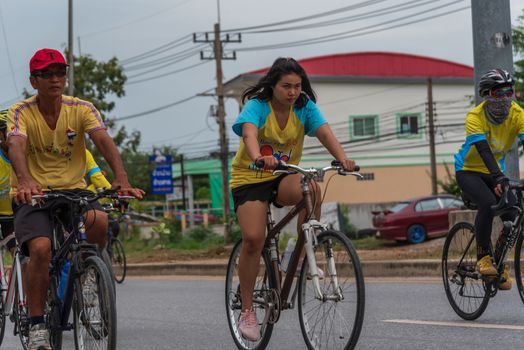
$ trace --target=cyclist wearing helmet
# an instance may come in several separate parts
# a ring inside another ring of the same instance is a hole
[[[497,271],[493,263],[498,261],[503,240],[503,234],[499,236],[494,253],[490,248],[490,239],[494,214],[490,207],[497,203],[502,191],[503,184],[507,183],[508,179],[503,173],[505,169],[504,159],[506,154],[510,149],[516,136],[524,141],[524,112],[518,104],[513,101],[514,91],[514,81],[512,75],[502,69],[493,69],[484,74],[481,78],[478,87],[479,94],[484,100],[466,115],[466,139],[464,143],[455,155],[456,180],[465,197],[470,200],[478,206],[478,212],[475,221],[475,233],[477,244],[477,267],[480,273],[487,276],[496,275]],[[503,281],[498,288],[505,291],[511,289],[512,281],[509,275],[509,265],[504,266]],[[513,220],[517,213],[510,212],[500,216],[502,220]],[[510,192],[508,198],[510,204],[516,201],[515,196]]]
[[[2,239],[4,239],[14,232],[13,214],[11,198],[9,194],[10,188],[11,163],[8,158],[6,138],[7,120],[7,110],[2,110],[0,113],[0,224]],[[13,235],[13,238],[7,242],[6,246],[13,255],[16,242]]]

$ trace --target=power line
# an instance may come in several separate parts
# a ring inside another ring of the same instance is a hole
[[[188,34],[184,36],[155,48],[144,52],[140,54],[136,55],[120,61],[124,65],[128,64],[145,59],[150,57],[167,51],[180,46],[184,45],[184,44],[192,42],[192,37]]]
[[[130,71],[143,69],[150,68],[153,66],[157,66],[163,64],[163,66],[157,67],[157,69],[167,66],[180,61],[180,59],[185,59],[192,56],[200,51],[201,48],[206,45],[200,45],[202,46],[189,48],[179,52],[150,61],[130,66],[131,67],[124,67],[124,71],[128,72]]]
[[[113,118],[112,121],[119,121],[131,119],[141,117],[172,107],[183,103],[193,99],[200,96],[194,95],[189,97],[173,102],[169,104],[165,105],[149,110],[139,113],[132,114],[127,116],[117,118]]]
[[[16,81],[15,75],[11,58],[10,50],[9,49],[9,45],[6,32],[4,23],[5,23],[1,6],[0,7],[0,21],[1,23],[3,36],[6,47],[6,52],[8,60],[11,73],[12,81],[16,91],[17,95],[19,95],[19,92],[18,87]]]
[[[434,9],[449,6],[454,3],[462,2],[464,0],[457,0],[450,3],[439,6],[435,8],[406,16],[383,22],[379,24],[360,28],[354,30],[338,33],[306,39],[298,41],[250,47],[235,49],[238,51],[258,51],[276,49],[310,45],[357,37],[388,30],[418,23],[458,12],[470,8],[470,6],[467,6],[453,10],[407,22],[398,24],[383,28],[362,32],[363,30],[370,29],[382,26],[386,24],[392,23],[433,11]]]
[[[247,27],[238,28],[222,30],[222,32],[244,32],[252,30],[270,27],[298,22],[316,18],[338,14],[342,12],[349,11],[387,1],[385,0],[368,0],[360,3],[336,9],[316,14],[283,21],[276,22],[259,25]]]
[[[158,75],[146,78],[140,80],[128,81],[126,83],[127,85],[131,85],[156,79],[161,78],[172,75],[189,70],[195,67],[208,63],[212,62],[210,61],[201,61],[201,62],[172,71],[168,72]]]
[[[185,0],[173,6],[160,10],[148,15],[135,19],[131,21],[102,30],[96,31],[79,36],[83,38],[84,38],[93,36],[110,31],[111,31],[125,27],[132,24],[137,23],[142,21],[165,13],[173,9],[191,1],[192,0]]]
[[[394,13],[411,9],[429,4],[431,4],[442,0],[429,0],[421,3],[420,0],[413,0],[405,3],[363,13],[355,15],[313,23],[281,28],[268,29],[248,32],[245,34],[257,34],[299,30],[306,29],[310,29],[341,24],[349,22],[355,22],[361,20],[367,19]]]

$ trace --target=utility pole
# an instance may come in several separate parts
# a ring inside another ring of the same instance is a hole
[[[186,204],[186,187],[185,180],[184,161],[184,157],[182,153],[180,156],[181,180],[182,192],[183,211],[184,210],[185,211],[187,209]]]
[[[68,76],[68,95],[73,97],[74,93],[74,79],[73,44],[73,0],[68,0],[69,9],[68,10],[68,61],[69,65]]]
[[[229,154],[225,123],[224,93],[223,88],[222,60],[229,59],[236,59],[236,52],[231,56],[224,55],[223,48],[223,43],[241,42],[240,33],[232,37],[227,33],[225,39],[221,39],[220,23],[214,24],[214,36],[212,41],[209,37],[209,33],[205,32],[204,39],[198,39],[196,33],[193,36],[193,42],[213,43],[213,56],[206,56],[201,51],[201,59],[215,59],[216,65],[216,78],[217,82],[216,93],[218,105],[217,110],[217,121],[219,125],[220,159],[221,163],[222,183],[223,213],[223,218],[225,225],[224,239],[228,242],[231,227],[230,216],[229,187],[229,171],[228,162]]]
[[[428,78],[427,89],[427,97],[428,101],[427,104],[427,108],[429,124],[429,139],[430,153],[431,175],[431,180],[432,194],[435,195],[437,194],[437,174],[436,163],[435,140],[434,117],[434,107],[432,89],[432,82],[431,78]]]
[[[489,70],[496,68],[502,68],[513,74],[514,70],[511,37],[511,25],[510,0],[471,0],[474,55],[475,95],[477,104],[482,102],[482,98],[478,95],[477,87],[481,76]],[[517,148],[518,144],[516,140],[506,158],[506,175],[513,180],[519,180],[520,176],[519,171],[518,152]]]

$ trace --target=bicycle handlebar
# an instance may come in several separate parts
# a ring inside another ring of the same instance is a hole
[[[73,193],[55,192],[45,193],[41,195],[32,195],[33,205],[39,200],[62,198],[72,202],[79,203],[85,202],[86,203],[90,203],[102,198],[107,198],[120,200],[133,199],[135,198],[132,196],[118,196],[118,189],[107,189],[109,190],[104,190],[97,193],[91,193],[87,195],[80,195]]]
[[[307,169],[291,164],[287,164],[284,162],[279,160],[276,168],[274,169],[273,174],[288,173],[300,173],[307,177],[312,178],[319,182],[322,182],[324,176],[327,171],[337,171],[339,175],[345,176],[350,175],[361,178],[364,177],[357,171],[361,170],[359,166],[355,166],[354,171],[348,172],[342,167],[341,162],[337,160],[333,160],[330,166],[318,169],[316,168],[311,168]],[[254,164],[259,168],[264,168],[264,160],[259,160]]]

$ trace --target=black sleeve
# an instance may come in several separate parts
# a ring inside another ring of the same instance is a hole
[[[503,174],[502,173],[496,161],[488,143],[486,140],[482,140],[475,143],[474,144],[481,158],[491,174],[495,176],[499,176]]]

